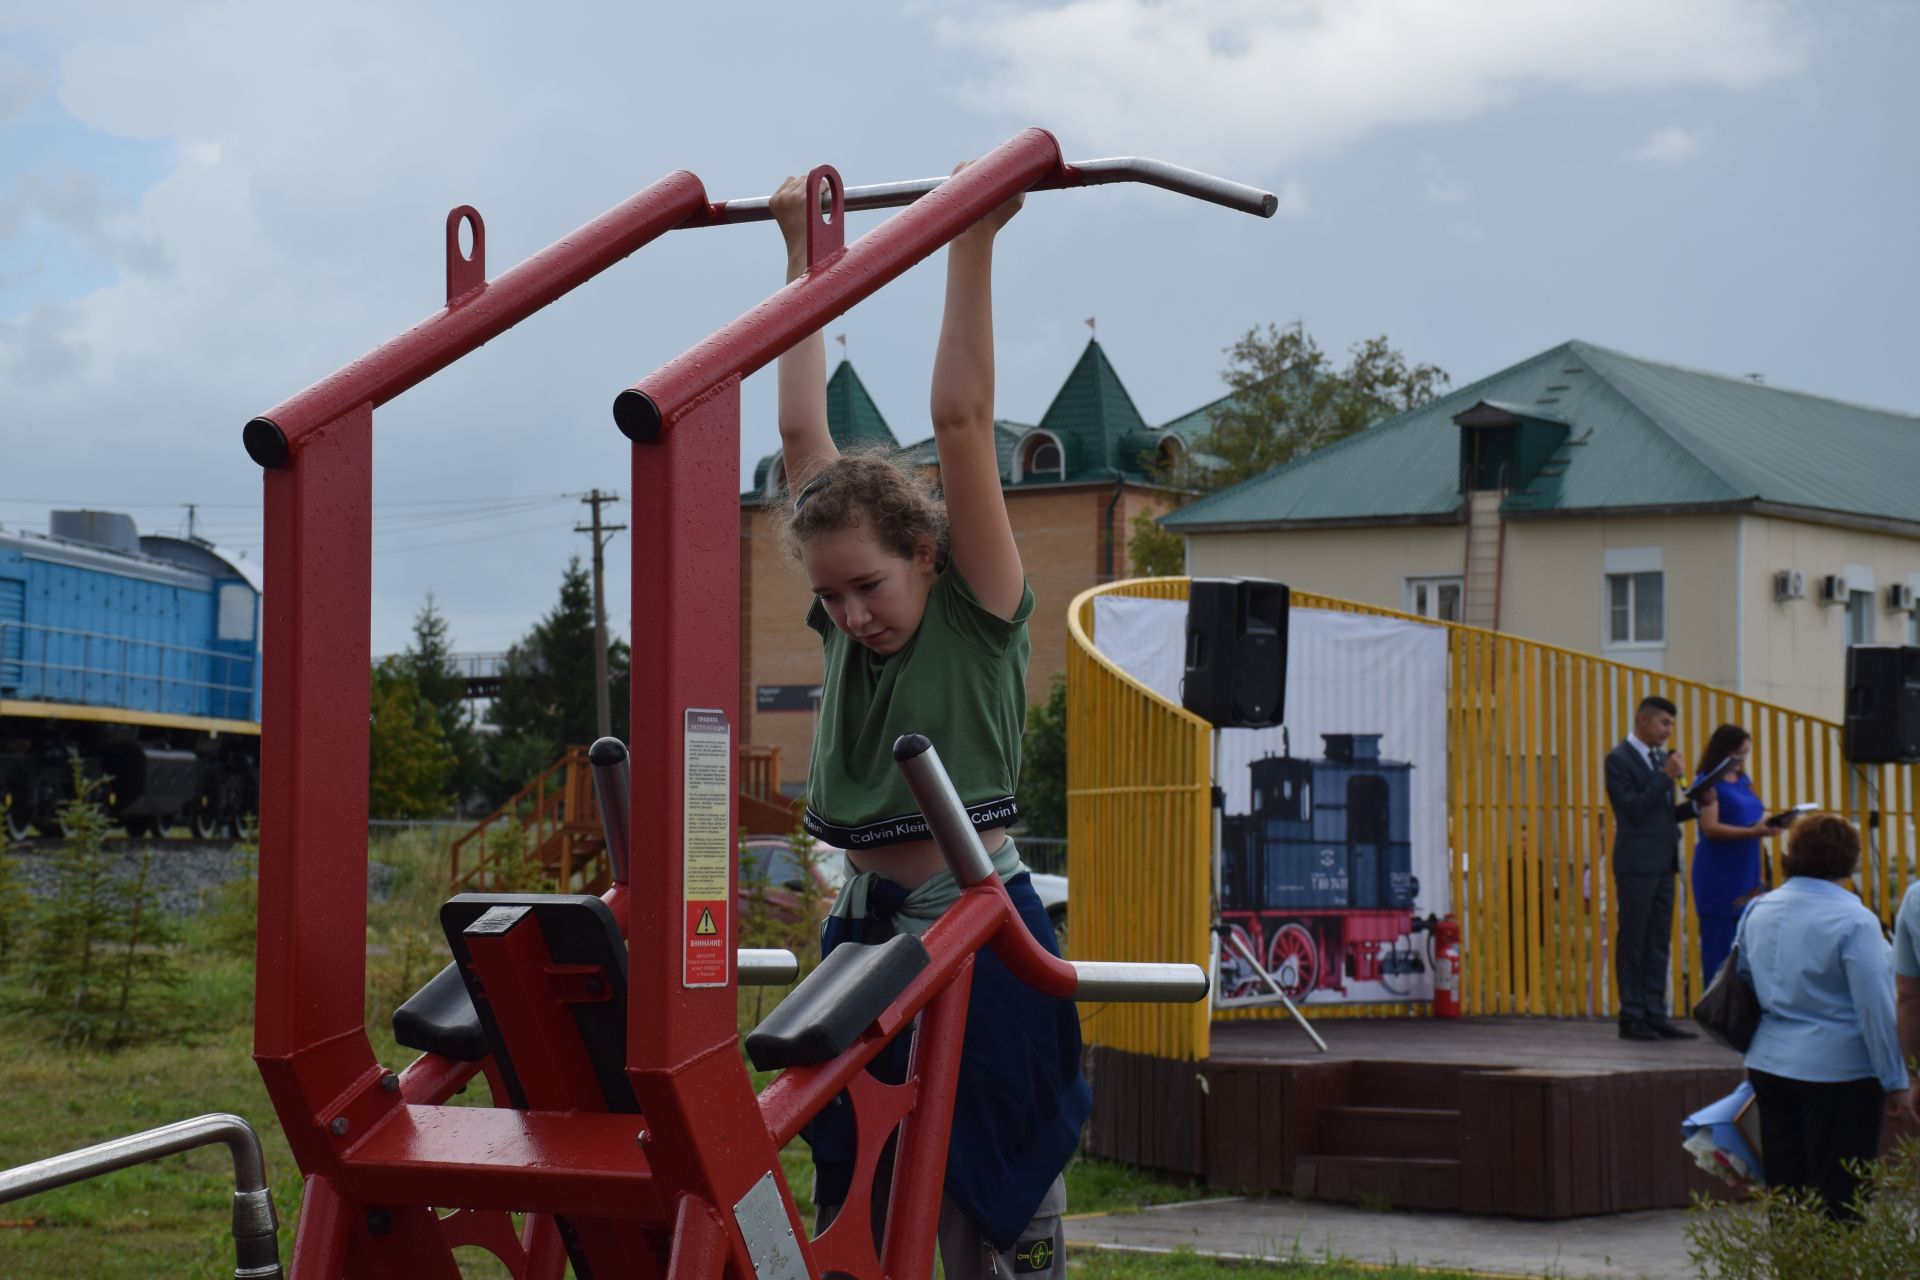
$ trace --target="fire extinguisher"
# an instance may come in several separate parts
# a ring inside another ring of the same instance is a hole
[[[1458,923],[1450,915],[1433,924],[1433,988],[1432,1011],[1436,1018],[1459,1018],[1462,1014],[1462,960],[1461,935]]]

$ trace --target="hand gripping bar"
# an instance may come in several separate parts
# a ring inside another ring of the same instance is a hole
[[[964,889],[996,879],[992,863],[930,739],[918,734],[907,734],[895,741],[894,758],[954,877]],[[1078,978],[1072,997],[1081,1001],[1187,1003],[1204,999],[1209,991],[1206,970],[1192,964],[1067,961]],[[1059,965],[1023,927],[1007,927],[996,937],[996,950],[1006,947],[1036,953],[1028,959],[1038,966]],[[1010,965],[1017,973],[1025,966]]]
[[[1278,206],[1275,194],[1159,160],[1141,157],[1113,157],[1065,163],[1058,174],[1041,179],[1028,189],[1037,191],[1130,182],[1153,186],[1264,218],[1273,216]],[[845,188],[843,193],[844,209],[849,212],[905,206],[945,184],[949,178],[928,178]],[[718,217],[713,225],[769,220],[772,216],[769,197],[733,199],[715,207]]]

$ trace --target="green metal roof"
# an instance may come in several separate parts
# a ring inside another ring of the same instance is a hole
[[[1504,504],[1509,512],[1575,512],[1762,502],[1920,523],[1920,419],[1633,357],[1573,340],[1300,459],[1191,504],[1163,519],[1166,527],[1191,531],[1217,526],[1328,520],[1443,519],[1461,509],[1461,429],[1454,417],[1484,404],[1520,418],[1568,428],[1551,457]]]
[[[836,445],[843,449],[875,446],[898,447],[898,442],[850,362],[843,359],[828,379],[826,393],[829,432]],[[773,464],[781,455],[774,453],[761,458],[755,466],[752,491],[743,498],[759,498],[766,494],[767,477]]]
[[[1074,482],[1113,477],[1117,473],[1144,476],[1139,460],[1142,440],[1159,438],[1144,421],[1098,342],[1091,339],[1036,427],[1058,439],[1063,454],[1064,476],[1047,476],[1048,482]]]

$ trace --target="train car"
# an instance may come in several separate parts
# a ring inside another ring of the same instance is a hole
[[[163,833],[182,824],[204,839],[228,832],[257,810],[261,664],[259,655],[260,581],[253,567],[196,537],[140,536],[130,516],[111,512],[55,511],[47,535],[0,530],[0,794],[10,835],[55,834],[59,807],[72,793],[70,758],[78,754],[89,773],[105,780],[96,796],[130,834]]]
[[[1347,980],[1387,983],[1426,967],[1410,942],[1418,883],[1411,869],[1411,763],[1381,759],[1377,734],[1325,734],[1325,757],[1314,761],[1285,754],[1251,762],[1250,812],[1222,818],[1222,922],[1245,941],[1290,998],[1300,1001],[1319,989],[1345,995]],[[1266,989],[1248,970],[1229,961],[1222,964],[1221,993],[1229,998],[1260,994]]]

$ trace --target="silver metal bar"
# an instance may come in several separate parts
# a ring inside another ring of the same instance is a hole
[[[968,818],[964,806],[931,741],[921,734],[906,734],[894,743],[894,758],[925,821],[957,882],[963,889],[986,881],[995,875],[991,859]]]
[[[1149,185],[1261,217],[1271,217],[1277,208],[1277,197],[1272,193],[1165,162],[1143,157],[1110,157],[1070,163],[1066,180],[1048,179],[1034,185],[1032,191],[1131,182]],[[847,187],[844,191],[844,206],[847,212],[905,206],[943,185],[949,179],[941,177]],[[722,208],[721,222],[728,224],[769,220],[772,216],[769,197],[728,200]]]
[[[1210,989],[1206,969],[1190,964],[1082,961],[1069,961],[1080,977],[1074,998],[1079,1001],[1189,1003],[1205,999]]]
[[[1297,1006],[1275,979],[1254,956],[1240,935],[1228,934],[1227,939],[1234,948],[1306,1032],[1322,1053],[1329,1052],[1326,1043],[1308,1021]]]
[[[257,1135],[246,1121],[232,1114],[212,1113],[0,1172],[0,1203],[30,1195],[216,1142],[227,1145],[233,1162],[236,1188],[232,1213],[236,1255],[235,1280],[278,1280],[283,1274],[277,1251],[277,1220],[264,1174],[264,1164]]]
[[[798,978],[799,961],[791,951],[779,949],[740,948],[736,953],[737,986],[782,986],[790,984]]]
[[[628,884],[628,860],[630,833],[630,779],[627,748],[616,738],[610,736],[597,739],[588,750],[603,830],[612,866],[614,883]]]

